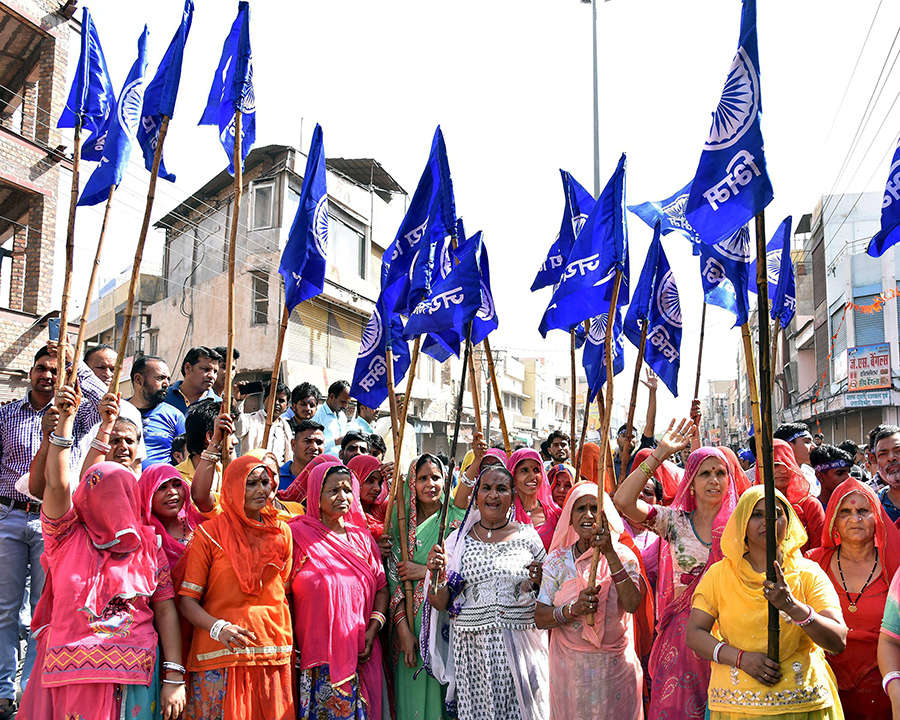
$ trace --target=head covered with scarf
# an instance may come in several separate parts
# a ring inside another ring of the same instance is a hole
[[[683,475],[683,471],[673,463],[667,460],[659,464],[652,475],[660,482],[663,492],[663,496],[662,505],[669,505],[674,499],[679,487]],[[653,448],[643,448],[636,453],[632,467],[637,468],[653,453]]]
[[[186,546],[183,542],[169,534],[163,521],[154,514],[152,507],[154,494],[163,484],[173,480],[179,484],[183,493],[184,501],[176,516],[183,524],[186,535],[190,535],[197,526],[205,519],[193,503],[190,493],[190,487],[176,468],[168,464],[156,463],[144,469],[138,481],[138,488],[142,518],[144,523],[155,528],[157,534],[161,539],[163,549],[169,562],[169,567],[173,569],[184,554]]]
[[[389,485],[386,478],[382,478],[381,489],[368,512],[363,508],[368,526],[373,536],[377,539],[384,533],[386,502],[389,492]],[[382,462],[370,454],[361,454],[355,456],[348,461],[347,466],[356,478],[360,489],[370,475],[375,472],[381,470]]]
[[[784,494],[792,505],[795,505],[810,494],[810,486],[800,467],[796,461],[793,449],[790,444],[786,441],[775,438],[773,442],[773,460],[774,464],[783,466],[789,473],[789,480]],[[762,483],[762,464],[757,463],[755,472],[757,485]]]
[[[340,463],[340,459],[332,455],[322,454],[311,459],[287,488],[278,492],[277,496],[279,500],[294,502],[303,502],[307,496],[307,486],[309,477],[312,471],[319,465],[323,463]]]
[[[539,454],[536,450],[529,448],[522,448],[512,453],[507,462],[506,468],[513,478],[513,495],[514,519],[518,522],[524,524],[532,524],[531,517],[525,509],[521,499],[515,487],[516,470],[521,463],[531,460],[538,464],[540,471],[540,478],[537,490],[537,499],[544,512],[545,520],[541,528],[536,528],[546,548],[552,539],[561,510],[553,500],[552,493],[546,472]]]

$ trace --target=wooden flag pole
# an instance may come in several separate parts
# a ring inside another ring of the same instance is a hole
[[[755,227],[757,251],[757,287],[760,353],[759,366],[759,384],[765,391],[761,393],[759,409],[760,422],[754,427],[757,441],[757,466],[762,468],[765,504],[766,540],[766,577],[771,583],[776,581],[774,566],[776,559],[776,508],[772,435],[773,431],[772,404],[771,392],[766,391],[771,387],[772,380],[769,329],[768,286],[766,262],[767,255],[764,210],[755,217]],[[780,627],[779,612],[772,604],[768,605],[768,643],[767,654],[770,659],[779,662]]]
[[[588,388],[585,399],[584,412],[579,444],[576,453],[576,480],[581,477],[581,473],[583,450],[585,444],[587,427],[590,409],[590,389]],[[573,451],[575,450],[573,444]]]
[[[607,370],[605,407],[601,428],[601,438],[602,442],[608,442],[613,398],[613,381],[612,332],[607,330],[605,338],[605,353]],[[615,317],[619,291],[621,283],[623,271],[620,269],[616,271],[608,315],[608,319]],[[598,506],[602,508],[608,453],[601,453],[600,473],[598,477]],[[593,552],[588,582],[588,587],[595,587],[600,554],[599,548],[595,547]],[[587,621],[589,625],[594,626],[594,613],[588,616]],[[595,522],[595,531],[600,529],[600,513]],[[609,327],[613,323],[608,323]]]
[[[775,320],[773,324],[774,328],[772,331],[772,340],[771,359],[772,367],[771,376],[770,393],[774,396],[774,386],[776,373],[775,368],[778,361],[778,341],[781,328],[780,320]]]
[[[277,386],[280,375],[280,364],[282,356],[284,343],[289,322],[290,312],[285,304],[282,315],[273,368],[270,378],[269,391],[269,395],[266,404],[266,419],[262,444],[263,449],[267,447],[271,429],[274,419],[274,407],[276,396]]]
[[[81,145],[81,119],[79,115],[74,128],[73,139],[73,155],[72,178],[70,196],[70,203],[66,239],[65,271],[59,319],[59,340],[57,350],[57,371],[55,383],[57,389],[62,386],[65,378],[68,313],[68,309],[74,258],[74,242],[75,224],[79,186],[80,153]],[[73,363],[73,373],[75,370],[75,363]]]
[[[163,144],[166,136],[169,120],[169,116],[163,116],[153,160],[147,194],[143,219],[135,253],[127,300],[124,312],[123,334],[120,341],[112,378],[109,387],[109,392],[117,394],[122,366],[127,349],[127,345],[130,332],[136,289],[140,274],[140,267],[145,243],[148,232],[162,152]]]
[[[75,344],[73,360],[66,379],[66,384],[73,384],[79,362],[83,353],[84,336],[86,331],[87,315],[92,298],[100,263],[101,252],[105,236],[115,185],[111,185],[106,204],[94,259],[82,311],[77,339]]]
[[[761,428],[759,397],[752,341],[749,327],[749,323],[744,323],[741,327],[748,381],[748,389],[750,397],[751,413],[754,429],[754,434],[757,462],[761,456],[762,450],[760,435]]]
[[[499,421],[501,431],[505,450],[508,455],[511,454],[511,449],[502,398],[496,374],[491,346],[488,337],[484,337],[483,344],[486,354],[489,375],[496,401]]]
[[[570,355],[571,379],[570,426],[570,444],[574,452],[574,446],[576,435],[576,361],[575,353],[576,347],[576,342],[575,329],[570,329]]]
[[[645,318],[641,324],[641,333],[631,392],[630,402],[626,426],[626,442],[619,474],[615,481],[617,485],[621,483],[627,475],[627,469],[631,459],[632,448],[633,425],[636,406],[637,394],[640,381],[640,374],[643,364],[648,327],[648,322]]]
[[[386,349],[386,370],[394,452],[395,472],[400,463],[400,452],[401,446],[400,429],[398,429],[398,410],[394,385],[393,356],[392,349],[389,344]],[[396,502],[401,556],[405,560],[410,560],[408,542],[407,503],[416,499],[407,500],[405,490],[391,488],[396,498],[399,491],[399,502]],[[414,624],[414,611],[413,588],[411,581],[403,581],[403,591],[405,602],[406,616],[411,632],[415,633]],[[397,488],[404,483],[395,480],[393,487]]]
[[[234,150],[233,154],[234,176],[234,207],[230,233],[228,257],[228,301],[226,354],[224,374],[225,382],[221,412],[230,412],[232,399],[232,376],[235,327],[235,286],[236,282],[235,271],[237,232],[239,221],[240,204],[243,190],[242,185],[242,111],[236,108],[234,118]],[[223,437],[221,448],[223,468],[230,462],[233,447],[230,434]]]
[[[400,413],[399,427],[397,431],[397,444],[402,448],[405,431],[407,413],[410,402],[412,385],[421,345],[421,337],[417,337],[414,344],[410,365],[407,371],[407,380],[406,391],[402,409]],[[393,511],[401,469],[400,457],[395,448],[394,459],[394,467],[387,502],[385,508],[385,533],[389,533],[393,517]],[[396,398],[393,405],[389,399],[389,406],[396,409]],[[393,383],[393,371],[391,371],[391,380]],[[392,434],[393,432],[393,419],[392,421]],[[391,411],[393,417],[393,409]]]
[[[471,324],[470,324],[464,351],[465,356],[462,363],[462,369],[456,403],[455,412],[454,429],[450,449],[451,473],[444,491],[443,503],[442,503],[437,544],[442,546],[445,538],[448,513],[451,501],[449,483],[457,467],[456,456],[462,411],[462,404],[464,395],[468,358],[471,352]],[[432,574],[431,592],[436,594],[439,582],[438,575]],[[474,498],[470,498],[470,503],[474,502]]]
[[[476,433],[483,434],[483,424],[480,409],[481,408],[479,387],[480,381],[479,375],[476,371],[473,354],[470,350],[467,359],[470,381],[470,389],[472,400],[474,416],[474,425]]]
[[[606,475],[610,474],[614,465],[612,448],[608,437],[601,440],[600,446],[601,450],[606,456],[607,460],[606,465]],[[598,412],[601,419],[605,416],[605,404],[603,398],[602,393],[598,393],[596,400],[598,408]],[[603,482],[605,483],[607,477],[603,477]]]
[[[695,387],[693,398],[696,402],[699,396],[701,369],[701,364],[703,351],[705,330],[705,325],[707,308],[707,304],[704,298],[701,319],[700,334],[698,354]]]

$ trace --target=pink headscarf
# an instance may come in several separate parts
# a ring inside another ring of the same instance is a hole
[[[508,461],[508,457],[505,451],[501,449],[497,448],[489,448],[482,459],[481,465],[484,466],[484,459],[488,457],[494,457],[500,460],[503,465],[506,466]],[[480,472],[483,468],[479,466],[478,471]]]
[[[191,533],[205,519],[197,509],[191,499],[190,488],[178,470],[171,465],[159,463],[148,466],[142,473],[138,481],[138,490],[140,498],[141,516],[145,524],[153,526],[162,541],[162,546],[168,560],[170,569],[174,568],[185,552],[187,546],[169,534],[162,521],[153,514],[152,507],[153,496],[159,487],[170,480],[179,480],[184,493],[184,503],[178,514],[178,518],[185,524],[187,532]]]
[[[376,539],[382,536],[384,530],[385,510],[385,504],[388,494],[388,482],[382,482],[381,489],[373,504],[371,512],[365,512],[368,527]],[[360,487],[364,483],[368,476],[381,468],[382,462],[373,456],[365,454],[360,454],[348,460],[347,467],[355,477]]]
[[[333,469],[345,467],[336,461],[318,464],[309,476],[307,503],[307,514],[296,518],[289,523],[294,542],[294,578],[292,582],[295,638],[303,670],[327,663],[333,684],[341,684],[359,673],[362,693],[373,717],[381,717],[381,650],[377,640],[368,661],[359,667],[358,656],[365,646],[365,633],[377,591],[387,583],[378,548],[367,529],[358,498],[358,484],[354,475],[352,480],[354,499],[345,517],[346,534],[340,540],[319,518],[319,501],[326,474]]]
[[[137,486],[133,473],[127,468],[115,462],[102,462],[89,467],[72,497],[73,506],[86,535],[83,552],[67,554],[67,566],[52,569],[72,577],[79,576],[85,579],[84,590],[74,602],[73,611],[86,608],[95,616],[100,616],[111,600],[118,596],[152,595],[157,585],[157,538],[155,529],[143,521],[140,511]]]
[[[300,472],[291,484],[287,488],[276,493],[276,497],[280,500],[292,502],[302,502],[306,499],[307,493],[307,485],[310,474],[317,466],[323,463],[335,463],[340,464],[340,460],[335,456],[326,454],[322,454],[314,457]]]
[[[537,498],[545,514],[545,523],[536,529],[545,547],[549,547],[561,513],[559,506],[553,501],[552,492],[543,463],[539,454],[536,450],[529,448],[522,448],[512,453],[507,462],[507,470],[515,477],[516,468],[522,461],[531,460],[537,462],[540,468],[541,478],[537,492]],[[525,510],[518,493],[514,493],[515,520],[520,523],[527,524],[532,524],[531,518]]]

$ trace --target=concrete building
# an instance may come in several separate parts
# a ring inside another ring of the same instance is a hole
[[[51,304],[54,245],[61,226],[64,233],[68,205],[68,187],[71,182],[71,145],[68,133],[61,133],[55,126],[67,94],[67,68],[70,46],[78,39],[79,25],[71,20],[76,3],[71,0],[18,0],[0,3],[0,401],[22,396],[28,385],[27,372],[31,366],[34,352],[47,341],[47,318],[53,314]]]
[[[737,392],[737,382],[733,380],[709,380],[707,394],[703,399],[701,444],[716,446],[720,445],[745,444],[745,440],[740,433],[740,425],[735,423],[738,417],[735,409]]]

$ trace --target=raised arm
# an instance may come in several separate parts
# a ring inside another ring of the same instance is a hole
[[[66,514],[71,506],[69,467],[71,448],[74,443],[73,430],[76,414],[81,401],[80,388],[69,386],[63,386],[57,391],[56,405],[59,409],[59,418],[55,431],[49,438],[50,446],[47,453],[46,469],[45,473],[46,483],[43,495],[42,511],[49,518],[59,518]]]
[[[642,382],[649,389],[648,404],[643,435],[652,439],[655,435],[655,423],[657,404],[657,395],[658,379],[655,373],[648,366],[646,369],[646,379]]]
[[[41,432],[42,436],[41,443],[29,469],[28,492],[34,497],[40,500],[43,496],[46,482],[45,474],[46,470],[46,462],[50,447],[50,435],[55,429],[59,419],[59,408],[55,405],[51,405],[44,413],[41,423]]]
[[[213,485],[215,477],[217,461],[220,456],[220,451],[224,436],[233,434],[234,430],[231,416],[227,412],[219,415],[216,420],[213,437],[197,463],[194,476],[191,485],[191,498],[200,511],[206,513],[211,512],[215,506],[215,499],[213,493]]]
[[[658,445],[648,457],[629,474],[616,490],[613,499],[618,511],[637,523],[645,522],[651,506],[639,497],[648,479],[667,458],[685,448],[689,445],[694,431],[694,424],[686,419],[676,422],[673,418]]]
[[[82,464],[80,472],[82,476],[86,470],[93,465],[104,460],[110,449],[109,441],[112,430],[119,415],[119,406],[120,394],[105,393],[101,400],[99,407],[100,420],[95,439],[91,442]]]

